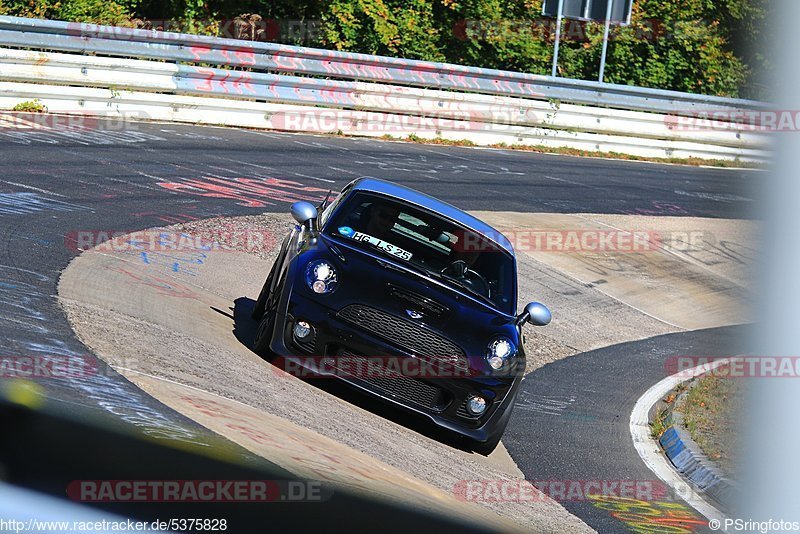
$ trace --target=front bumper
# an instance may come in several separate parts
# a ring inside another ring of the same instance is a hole
[[[388,358],[395,362],[417,357],[339,317],[335,311],[288,287],[278,307],[271,346],[272,351],[287,361],[286,370],[294,375],[299,370],[309,371],[315,376],[335,377],[374,397],[425,417],[437,425],[479,442],[490,441],[503,431],[510,416],[522,376],[488,376],[469,371],[442,370],[441,375],[415,378],[403,376],[388,377],[367,372],[340,372],[337,362],[356,357],[375,359]],[[313,341],[298,342],[292,332],[295,321],[305,321],[314,327]],[[479,416],[471,415],[466,408],[466,400],[475,393],[487,400],[488,408]]]

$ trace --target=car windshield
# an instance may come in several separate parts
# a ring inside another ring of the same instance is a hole
[[[393,199],[362,192],[358,192],[349,198],[325,225],[324,233],[335,238],[347,240],[350,244],[382,254],[420,269],[452,286],[467,292],[509,314],[514,313],[515,287],[513,258],[510,254],[479,234],[429,211],[408,205]]]

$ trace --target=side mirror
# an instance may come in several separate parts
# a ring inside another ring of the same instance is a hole
[[[527,322],[534,326],[545,326],[551,322],[552,316],[548,308],[542,304],[537,302],[533,302],[526,305],[525,310],[517,317],[517,324],[521,326],[523,324]]]
[[[316,219],[318,215],[317,209],[309,202],[300,201],[292,204],[290,211],[293,218],[301,225],[306,226],[311,221]]]

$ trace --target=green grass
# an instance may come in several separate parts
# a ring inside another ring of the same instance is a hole
[[[668,409],[665,407],[659,410],[654,420],[650,422],[651,435],[654,439],[658,439],[667,429],[666,420],[668,413]]]
[[[726,473],[733,475],[737,461],[739,427],[744,403],[745,387],[744,381],[712,375],[700,378],[674,409],[683,415],[684,426],[693,439],[710,460],[714,462]]]

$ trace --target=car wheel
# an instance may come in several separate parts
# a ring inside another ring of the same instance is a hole
[[[480,442],[474,441],[472,447],[473,451],[479,454],[486,456],[493,452],[498,445],[501,439],[502,434],[498,434],[497,436],[493,438],[486,442]]]
[[[263,356],[267,356],[271,354],[270,347],[272,339],[272,335],[274,328],[276,314],[274,309],[265,311],[262,317],[257,330],[253,345],[255,352]]]
[[[257,300],[251,316],[255,320],[259,321],[262,319],[266,309],[266,303],[271,294],[270,290],[278,263],[277,259],[272,268],[264,284]]]

